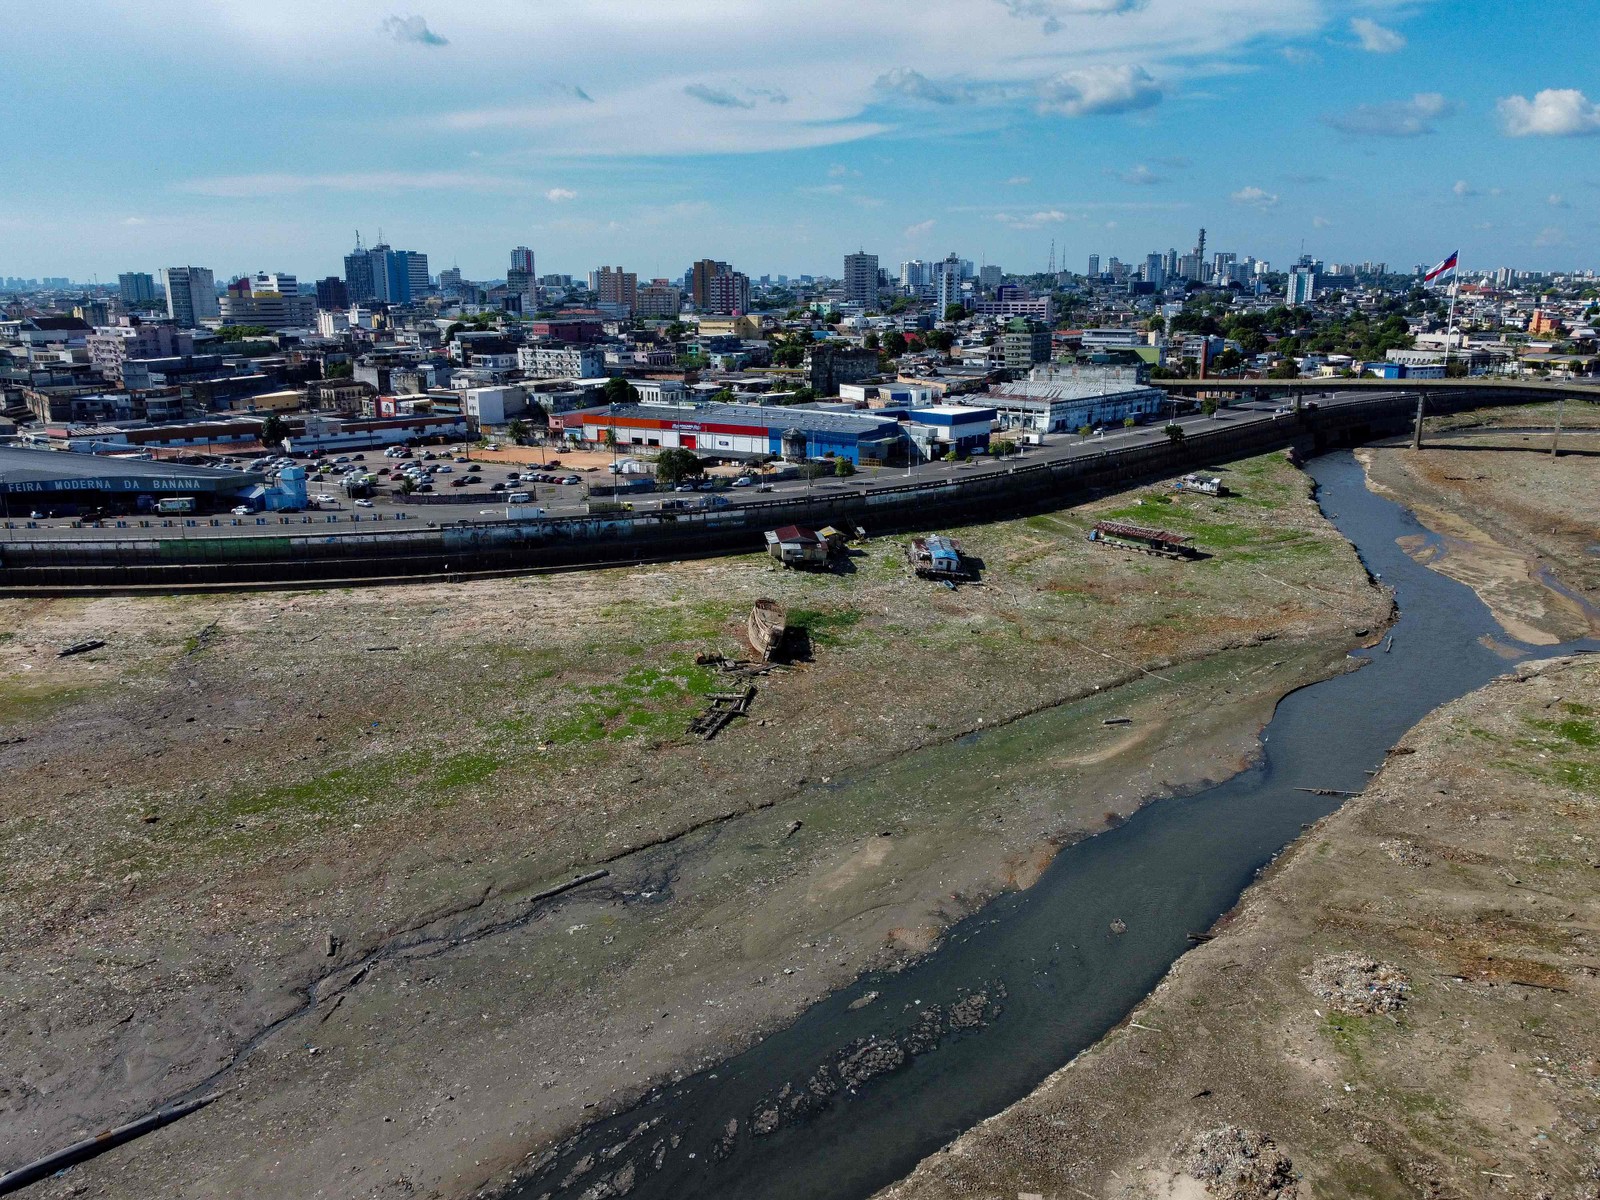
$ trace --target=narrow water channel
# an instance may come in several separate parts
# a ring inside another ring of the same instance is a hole
[[[1390,747],[1430,710],[1479,687],[1515,664],[1484,644],[1490,638],[1528,658],[1600,648],[1593,642],[1538,649],[1513,643],[1470,589],[1411,560],[1395,543],[1403,535],[1431,536],[1407,510],[1368,491],[1359,464],[1346,452],[1311,463],[1324,511],[1357,548],[1371,571],[1396,589],[1400,612],[1390,648],[1363,652],[1367,666],[1287,696],[1267,728],[1260,762],[1222,785],[1148,804],[1124,824],[1065,849],[1031,890],[1004,895],[953,929],[938,951],[900,974],[868,976],[813,1006],[790,1026],[731,1060],[656,1092],[627,1112],[595,1122],[558,1147],[506,1194],[505,1200],[601,1200],[613,1196],[710,1200],[857,1200],[892,1182],[954,1136],[1016,1100],[1105,1033],[1151,990],[1199,932],[1231,907],[1261,868],[1336,802],[1296,788],[1361,790]],[[850,803],[848,783],[835,800]]]

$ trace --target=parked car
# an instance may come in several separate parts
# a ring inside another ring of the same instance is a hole
[[[450,480],[450,486],[459,488],[467,486],[469,481],[464,477],[463,477]]]
[[[231,514],[235,516],[245,516],[252,515],[253,509],[246,505],[240,505],[235,507],[231,510]]]
[[[507,484],[500,482],[495,482],[490,487],[491,491],[499,492],[507,490]]]
[[[746,488],[752,486],[754,482],[750,477],[739,477],[732,482],[731,486],[737,488]]]
[[[480,473],[482,469],[481,465],[474,463],[467,468],[470,473]]]
[[[696,490],[695,485],[690,483],[682,483],[673,488],[674,491],[680,493],[688,493]]]
[[[576,475],[566,475],[560,482],[567,485],[575,485],[581,483],[580,477]]]
[[[368,508],[374,507],[374,502],[369,499],[362,498],[354,501],[354,503],[357,507]]]

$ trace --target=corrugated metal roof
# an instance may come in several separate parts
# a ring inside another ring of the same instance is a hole
[[[0,447],[0,485],[61,480],[93,479],[114,476],[121,478],[165,478],[205,479],[240,486],[261,479],[260,472],[245,472],[132,458],[120,458],[66,451],[39,450],[14,447]]]
[[[707,404],[686,406],[620,405],[613,409],[590,410],[601,416],[614,412],[616,416],[676,422],[697,422],[753,425],[782,433],[786,429],[793,427],[809,433],[836,433],[866,435],[893,427],[897,423],[874,416],[840,413],[791,407],[729,404]]]

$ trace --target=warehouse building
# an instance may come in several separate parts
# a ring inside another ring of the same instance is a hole
[[[35,511],[71,514],[97,510],[115,513],[148,512],[161,497],[195,497],[197,511],[219,511],[261,496],[266,477],[260,472],[194,466],[143,459],[0,446],[0,507],[6,519],[27,518]]]
[[[566,428],[581,427],[583,441],[604,446],[609,430],[618,446],[690,449],[703,456],[737,459],[773,455],[795,460],[839,457],[857,464],[889,461],[902,453],[903,433],[897,421],[882,416],[774,406],[702,404],[671,407],[648,405],[622,405],[570,414]]]
[[[1071,432],[1082,428],[1120,425],[1129,417],[1139,424],[1159,415],[1168,401],[1167,393],[1143,383],[1139,369],[1058,365],[1035,368],[1026,380],[996,386],[983,399],[994,410],[1000,428],[1039,433]]]

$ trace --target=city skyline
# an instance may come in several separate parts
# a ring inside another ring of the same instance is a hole
[[[1593,67],[1573,66],[1561,31],[1521,0],[1486,13],[1444,3],[1325,3],[1318,0],[998,0],[983,4],[930,3],[910,22],[897,6],[820,3],[800,11],[686,2],[636,9],[613,0],[575,4],[558,25],[527,5],[489,0],[468,10],[355,2],[331,11],[294,1],[261,12],[179,3],[158,23],[139,7],[106,0],[69,11],[19,11],[3,60],[12,79],[11,170],[0,183],[0,275],[98,277],[188,263],[210,265],[219,280],[268,269],[311,279],[337,273],[359,227],[478,278],[504,277],[509,246],[531,246],[543,272],[579,274],[613,261],[644,279],[680,277],[688,264],[711,255],[753,274],[836,274],[845,254],[862,248],[885,265],[958,253],[1018,273],[1044,270],[1051,242],[1066,268],[1185,245],[1204,224],[1214,247],[1288,264],[1304,247],[1325,260],[1385,260],[1400,271],[1461,245],[1463,270],[1592,268],[1600,174],[1588,162],[1600,121]]]

